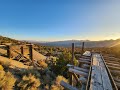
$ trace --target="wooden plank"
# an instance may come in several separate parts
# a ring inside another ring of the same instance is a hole
[[[67,64],[67,67],[75,69],[81,71],[88,73],[89,71],[90,70],[86,69],[74,66],[75,65]]]
[[[105,64],[112,66],[110,65],[120,67],[120,64],[108,63]]]
[[[90,56],[81,56],[81,58],[88,59],[90,59]]]
[[[93,63],[92,70],[91,79],[90,86],[90,90],[112,90],[112,86],[108,75],[107,72],[106,68],[105,67],[104,63],[100,55],[101,54],[97,54],[97,53],[93,55]]]
[[[101,69],[95,66],[92,66],[92,71],[90,85],[90,90],[104,90],[102,83],[101,74],[99,69]],[[98,76],[98,74],[99,74],[99,75]]]
[[[104,63],[106,69],[108,73],[108,75],[110,79],[112,86],[113,90],[118,90],[118,89],[113,78],[111,73],[110,72],[110,71],[107,66],[102,55],[100,54],[101,57]]]
[[[69,72],[74,73],[78,75],[84,76],[87,77],[88,75],[88,73],[83,72],[75,69],[69,68]]]
[[[116,82],[115,82],[118,88],[120,88],[120,83]]]
[[[87,83],[87,79],[85,77],[81,76],[79,79],[79,80],[82,84],[86,84]]]
[[[120,83],[120,79],[114,78],[115,81],[119,83]]]
[[[86,64],[83,64],[82,67],[85,68],[90,68],[90,65]]]
[[[105,59],[105,61],[109,61],[120,62],[120,60],[118,59],[111,59],[107,58],[109,59]]]
[[[116,70],[120,70],[120,67],[110,66],[108,66],[108,68]]]
[[[102,77],[101,79],[101,74],[100,67],[97,66],[99,66],[99,62],[97,60],[96,56],[94,56],[93,59],[92,74],[91,75],[90,90],[104,90],[103,86]]]
[[[81,60],[79,60],[79,63],[83,63],[90,64],[90,62]]]
[[[80,60],[90,61],[88,62],[92,61],[90,59],[80,58],[79,59]]]
[[[74,69],[81,71],[88,73],[89,71],[90,70],[78,67],[74,67]]]
[[[109,63],[105,63],[109,66],[111,66],[120,68],[120,65],[119,64]]]
[[[61,81],[60,84],[62,86],[66,89],[71,90],[78,90],[78,89],[74,87],[63,81]]]
[[[120,75],[120,71],[118,70],[110,70],[110,72],[116,74]]]
[[[103,86],[105,90],[113,90],[112,87],[111,82],[106,69],[102,59],[100,55],[98,55],[101,68],[101,72],[102,76]]]
[[[109,63],[120,64],[120,62],[110,61],[106,61],[104,62]]]

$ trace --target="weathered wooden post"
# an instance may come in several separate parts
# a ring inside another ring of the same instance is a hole
[[[10,58],[11,58],[11,46],[9,45],[5,46],[7,47],[7,57]]]
[[[72,43],[72,56],[71,65],[74,65],[74,43]],[[71,72],[70,75],[70,83],[73,87],[73,76]]]
[[[27,46],[29,46],[29,57],[33,62],[33,49],[32,51],[33,45],[31,44]]]
[[[82,44],[82,55],[84,52],[84,41]]]
[[[75,51],[74,47],[75,49],[74,44],[73,42],[72,45],[72,60],[71,64],[74,65],[74,60],[75,56],[74,55],[74,49]]]
[[[34,64],[33,53],[33,46],[34,45],[30,44],[26,46],[30,47],[29,48],[29,57],[32,62],[32,65],[35,66]]]
[[[24,50],[23,46],[20,47],[21,53],[23,56],[24,54]]]

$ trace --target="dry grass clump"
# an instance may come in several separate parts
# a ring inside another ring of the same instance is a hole
[[[45,69],[46,68],[49,66],[43,61],[39,60],[38,63],[41,67]]]
[[[62,76],[58,76],[55,81],[53,85],[51,86],[51,90],[63,90],[64,89],[60,84],[61,81],[63,81],[67,83],[68,83],[68,80]]]
[[[0,71],[3,71],[4,69],[2,65],[0,65]]]
[[[0,61],[0,64],[5,68],[7,68],[11,65],[10,62],[6,61]]]
[[[51,88],[51,90],[61,90],[60,87],[56,86],[57,85],[52,85]]]
[[[41,83],[39,79],[37,79],[34,75],[30,74],[28,76],[24,75],[26,76],[23,76],[22,81],[17,85],[20,89],[21,90],[38,90],[38,86],[39,87]]]
[[[16,80],[12,74],[10,72],[0,71],[0,90],[12,90],[14,85],[16,81]]]

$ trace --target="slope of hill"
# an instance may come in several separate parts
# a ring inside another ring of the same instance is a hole
[[[5,63],[3,64],[7,63],[5,64],[11,64],[9,65],[13,67],[24,68],[28,68],[30,66],[27,66],[20,62],[10,59],[6,58],[7,57],[0,56],[0,63]]]
[[[2,36],[0,36],[0,44],[10,43],[15,44],[24,44],[28,42],[26,42],[20,41],[6,37]]]

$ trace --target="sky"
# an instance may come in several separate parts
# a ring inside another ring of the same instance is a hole
[[[32,40],[47,41],[51,41],[72,40],[94,40],[94,41],[98,40],[115,39],[120,38],[120,1],[114,0],[0,0],[0,35],[20,40]]]

